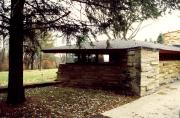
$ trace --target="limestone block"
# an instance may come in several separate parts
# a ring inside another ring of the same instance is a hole
[[[130,71],[130,77],[134,77],[133,78],[137,76],[137,75],[136,71],[132,71],[131,73]]]
[[[141,64],[150,64],[151,60],[147,59],[141,59]]]
[[[153,61],[152,60],[151,65],[158,65],[160,63],[157,61]]]
[[[140,89],[140,96],[143,96],[147,94],[147,87],[145,86],[141,86]]]
[[[147,81],[141,81],[140,86],[148,86],[149,82],[150,81],[145,80]]]
[[[127,65],[127,66],[132,67],[133,67],[133,63],[132,62],[128,62]]]
[[[133,56],[129,56],[128,58],[128,62],[132,63],[135,62],[134,57]]]
[[[146,76],[148,77],[146,78],[150,79],[155,78],[155,75],[151,74],[150,74]]]
[[[133,91],[137,94],[141,93],[140,92],[140,87],[138,83],[137,84],[137,79],[136,81],[135,79],[131,81],[131,87]]]
[[[168,66],[170,64],[168,63],[163,63],[163,66]]]
[[[141,66],[141,72],[146,72],[151,71],[152,68],[148,66]]]
[[[169,69],[169,73],[173,73],[175,71],[171,69],[170,71]]]
[[[141,83],[143,81],[147,81],[148,77],[145,75],[141,75]]]
[[[136,52],[134,50],[132,51],[128,51],[128,55],[130,56],[134,56]]]
[[[146,63],[148,62],[145,63],[141,62],[141,66],[144,67],[151,67],[150,62]]]
[[[147,87],[147,90],[156,89],[158,86],[159,88],[159,83],[155,81],[150,83],[149,83]]]

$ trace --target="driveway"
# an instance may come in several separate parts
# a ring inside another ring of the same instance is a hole
[[[176,81],[174,83],[162,86],[156,93],[143,97],[139,98],[139,99],[132,102],[119,107],[106,112],[102,113],[102,115],[107,116],[111,118],[180,118],[180,80]]]

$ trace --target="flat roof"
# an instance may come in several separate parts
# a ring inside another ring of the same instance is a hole
[[[93,42],[93,46],[88,42],[82,44],[82,48],[80,50],[79,47],[77,45],[65,46],[56,47],[52,48],[43,49],[41,50],[45,53],[70,53],[86,51],[88,52],[93,51],[102,51],[119,50],[125,50],[135,48],[141,47],[146,48],[157,49],[167,51],[173,51],[180,52],[180,48],[176,46],[171,45],[167,45],[155,43],[146,42],[142,41],[126,40],[110,40],[109,43],[110,45],[108,49],[107,46],[106,40],[101,40],[103,41],[99,41]]]

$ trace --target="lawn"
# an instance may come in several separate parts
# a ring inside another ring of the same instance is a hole
[[[20,105],[7,105],[5,101],[6,97],[6,93],[1,93],[0,96],[0,117],[7,118],[61,118],[105,118],[103,117],[92,117],[98,114],[111,109],[122,105],[130,102],[138,98],[139,97],[133,96],[129,96],[113,93],[115,92],[109,91],[97,90],[87,89],[83,89],[64,87],[59,86],[61,85],[55,85],[57,86],[53,86],[38,88],[34,88],[26,89],[26,98],[27,98],[25,103]]]
[[[57,69],[44,69],[42,70],[25,70],[24,73],[24,84],[37,83],[41,82],[45,82],[52,81],[56,79],[56,75]],[[8,82],[8,72],[0,72],[0,86],[6,86]]]

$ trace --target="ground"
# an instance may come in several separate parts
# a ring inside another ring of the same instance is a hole
[[[140,98],[132,102],[121,106],[111,110],[104,112],[103,115],[112,118],[180,118],[180,80],[178,80],[173,83],[161,86],[158,90],[158,91],[150,95],[143,97]],[[122,117],[119,117],[120,116]]]
[[[119,106],[126,103],[130,102],[138,98],[139,97],[133,96],[128,96],[122,95],[109,91],[98,90],[86,89],[70,88],[58,86],[50,86],[52,87],[36,88],[26,89],[26,96],[27,100],[24,104],[15,106],[11,105],[7,105],[5,102],[6,94],[0,94],[0,117],[6,118],[22,117],[27,118],[31,117],[38,118],[42,117],[43,118],[47,118],[45,117],[52,118],[89,118],[103,112]]]
[[[27,118],[31,117],[38,118],[52,118],[50,117],[57,118],[88,118],[96,116],[101,113],[132,101],[138,98],[137,96],[128,96],[117,93],[110,91],[97,90],[87,89],[73,88],[63,87],[59,85],[53,86],[37,88],[32,88],[26,89],[26,102],[20,105],[7,105],[6,102],[6,93],[0,93],[0,117],[7,118],[18,118],[22,117]],[[24,71],[24,84],[27,84],[43,82],[53,81],[56,79],[56,75],[57,69],[50,69],[46,70],[28,70]],[[7,84],[8,72],[0,72],[0,86],[6,86]]]
[[[44,69],[42,70],[25,70],[24,73],[24,84],[29,84],[33,83],[46,82],[52,81],[56,79],[57,73],[56,75],[57,69]],[[0,86],[6,86],[8,82],[8,73],[7,71],[5,72],[0,72]]]

